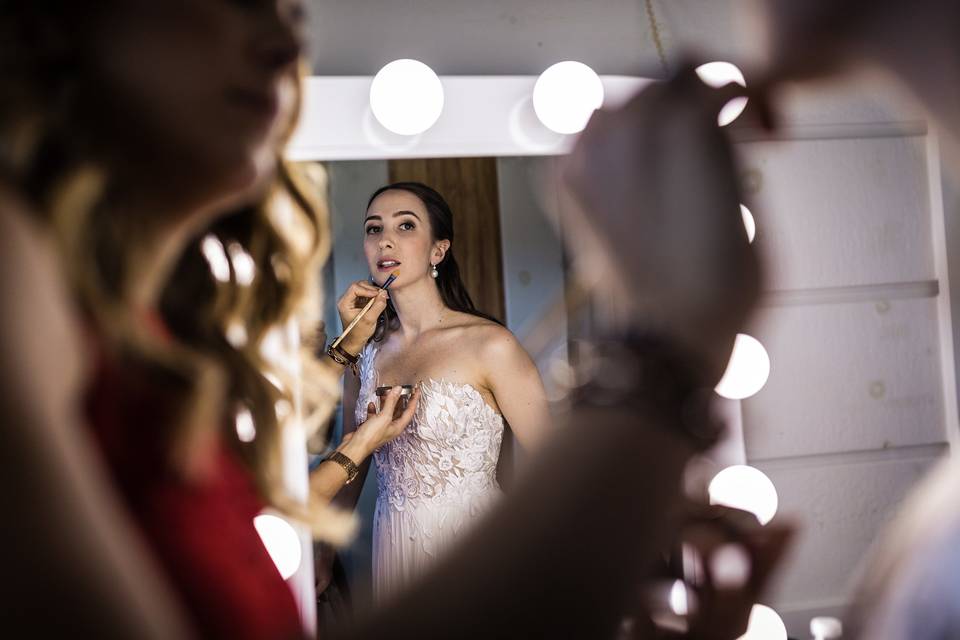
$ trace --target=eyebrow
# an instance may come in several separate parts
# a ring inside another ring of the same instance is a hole
[[[410,215],[414,217],[419,221],[420,219],[418,215],[412,211],[406,210],[400,210],[393,213],[393,218],[402,215]],[[365,222],[372,220],[382,220],[382,216],[375,214],[368,216],[365,220]]]

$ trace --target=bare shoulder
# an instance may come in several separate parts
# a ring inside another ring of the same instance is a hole
[[[450,336],[463,346],[468,346],[474,351],[485,352],[489,350],[509,350],[515,348],[521,348],[519,343],[514,336],[507,328],[500,324],[482,317],[460,312],[455,317],[455,323],[450,328]]]
[[[512,370],[533,366],[530,356],[513,333],[505,327],[495,322],[482,318],[477,317],[475,321],[465,327],[465,338],[480,362],[484,363],[488,374],[502,373],[504,369]]]

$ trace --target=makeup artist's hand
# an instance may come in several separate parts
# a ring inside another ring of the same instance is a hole
[[[855,3],[830,0],[807,0],[801,4],[791,0],[765,0],[762,13],[765,31],[764,38],[768,43],[769,72],[786,80],[814,79],[831,75],[852,65],[868,61],[879,62],[902,70],[909,65],[911,74],[928,75],[930,80],[943,81],[944,74],[936,59],[938,53],[952,57],[949,52],[957,49],[960,38],[960,23],[956,21],[957,9],[955,0],[916,0],[908,4],[895,0],[877,0],[851,7]]]
[[[337,306],[343,328],[348,326],[371,298],[375,296],[376,300],[371,308],[361,319],[340,345],[349,353],[356,355],[360,353],[366,343],[372,336],[376,327],[377,319],[386,307],[388,296],[386,291],[366,281],[358,281],[351,284],[347,290],[338,301]]]
[[[401,387],[396,386],[385,396],[382,409],[378,412],[375,403],[369,403],[367,409],[367,419],[357,427],[356,431],[345,437],[340,450],[358,464],[384,444],[388,443],[402,433],[413,419],[420,396],[420,389],[418,385],[409,400],[407,406],[401,415],[394,419],[394,412],[400,397]]]
[[[839,76],[852,69],[881,67],[899,77],[940,124],[939,131],[948,134],[940,139],[951,143],[950,156],[955,155],[960,144],[960,89],[956,80],[960,75],[960,5],[954,0],[917,0],[908,3],[895,0],[874,0],[870,3],[832,0],[764,0],[766,39],[768,43],[767,68],[755,74],[750,86],[758,93],[771,95],[768,100],[775,104],[778,85]]]
[[[796,525],[779,519],[762,526],[753,514],[720,505],[701,505],[689,514],[683,528],[682,537],[684,544],[698,556],[697,564],[702,570],[692,587],[696,596],[696,610],[691,618],[688,637],[703,640],[726,640],[740,637],[745,632],[753,605],[763,600],[768,585],[776,569],[780,566],[796,532]]]
[[[649,85],[618,110],[596,112],[570,155],[561,162],[564,234],[573,253],[575,273],[606,307],[608,319],[613,326],[657,331],[673,339],[703,361],[705,375],[714,383],[724,372],[735,336],[756,302],[759,285],[758,261],[747,240],[739,207],[741,201],[734,161],[726,134],[717,124],[718,110],[738,91],[732,88],[712,89],[700,82],[692,68],[686,68],[674,79]]]

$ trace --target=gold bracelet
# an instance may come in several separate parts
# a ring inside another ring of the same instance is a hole
[[[334,450],[324,461],[331,461],[340,465],[347,472],[347,479],[345,484],[349,484],[356,478],[359,473],[359,469],[356,463],[347,456],[339,451]]]

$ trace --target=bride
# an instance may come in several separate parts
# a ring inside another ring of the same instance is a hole
[[[548,413],[545,392],[536,367],[512,334],[494,319],[475,309],[461,279],[452,248],[454,234],[451,209],[439,193],[421,183],[403,182],[380,188],[369,199],[364,225],[364,251],[374,283],[382,284],[394,270],[400,273],[389,289],[389,305],[379,320],[373,337],[363,350],[358,376],[347,375],[344,416],[354,415],[355,424],[345,423],[345,432],[363,422],[377,407],[376,387],[405,384],[419,385],[421,394],[413,421],[400,436],[378,449],[373,457],[379,486],[373,533],[373,586],[375,600],[382,601],[422,573],[488,510],[501,492],[495,475],[505,424],[509,426],[523,451],[535,451],[546,436]]]

